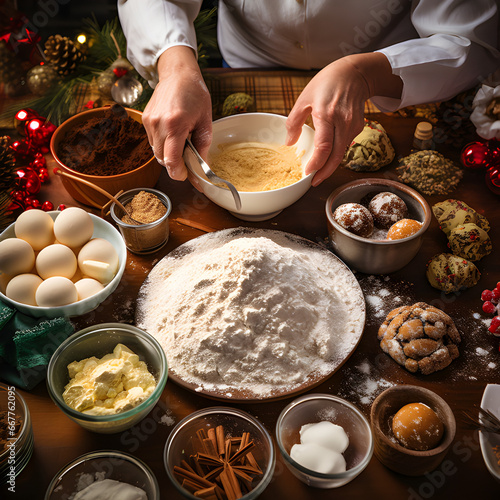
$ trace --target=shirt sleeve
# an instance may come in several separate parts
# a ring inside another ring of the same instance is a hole
[[[500,65],[498,46],[498,12],[495,0],[422,0],[413,4],[411,19],[416,30],[421,38],[405,41],[380,50],[388,59],[392,67],[393,74],[399,75],[404,83],[401,99],[378,97],[372,99],[376,106],[385,111],[393,111],[403,107],[421,103],[446,100],[467,89],[484,79]]]
[[[136,69],[150,84],[154,88],[158,82],[157,61],[160,55],[169,48],[176,45],[182,45],[190,47],[197,53],[196,35],[193,23],[201,8],[202,0],[118,0],[118,14],[127,42],[127,58]]]

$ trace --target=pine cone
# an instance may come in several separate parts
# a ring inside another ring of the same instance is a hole
[[[57,71],[62,76],[66,76],[73,72],[84,58],[84,54],[77,48],[72,40],[58,34],[56,35],[51,35],[45,43],[45,47],[44,52],[48,62],[52,64]]]
[[[4,136],[0,138],[0,193],[9,192],[12,188],[15,177],[15,164],[13,154],[10,148],[10,137]]]
[[[14,53],[8,49],[7,45],[5,41],[1,40],[0,43],[0,83],[11,84],[17,83],[21,78],[23,76],[24,72],[19,62],[16,58]]]

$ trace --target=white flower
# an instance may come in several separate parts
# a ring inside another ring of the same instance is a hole
[[[483,85],[477,92],[472,105],[473,109],[470,118],[476,128],[478,135],[485,139],[495,139],[500,140],[500,119],[495,119],[487,113],[487,108],[494,99],[500,99],[500,85],[493,87],[487,85]]]

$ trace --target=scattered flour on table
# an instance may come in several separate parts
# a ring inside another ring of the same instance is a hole
[[[202,236],[182,246],[182,252],[167,255],[152,271],[141,289],[138,300],[136,323],[157,338],[165,350],[171,370],[185,382],[198,385],[198,389],[230,393],[235,390],[248,392],[257,397],[265,397],[277,391],[288,391],[301,386],[311,377],[327,375],[352,351],[362,332],[364,317],[363,297],[352,274],[333,256],[315,246],[300,244],[275,231],[257,231],[251,236],[227,230]]]

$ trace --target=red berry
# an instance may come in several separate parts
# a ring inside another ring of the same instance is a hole
[[[482,309],[485,313],[492,314],[496,311],[496,307],[495,306],[492,302],[488,301],[485,301],[483,304]]]
[[[488,329],[491,333],[495,333],[500,327],[500,318],[499,316],[495,316],[492,320],[489,328]]]
[[[491,300],[493,297],[493,292],[490,290],[486,289],[482,292],[481,296],[481,300],[486,301],[491,301]]]
[[[492,290],[492,295],[495,300],[496,300],[500,299],[500,288],[497,286],[496,288]]]

